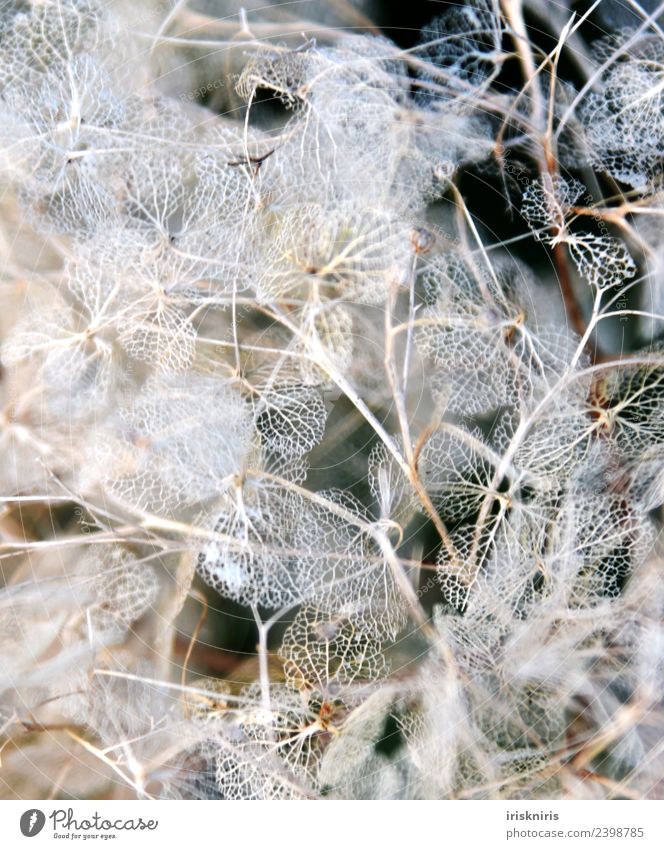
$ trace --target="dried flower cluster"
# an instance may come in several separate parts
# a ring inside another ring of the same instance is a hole
[[[663,796],[664,590],[658,536],[664,493],[664,243],[661,226],[664,211],[664,33],[636,3],[632,27],[589,39],[590,14],[554,12],[540,44],[522,0],[472,0],[435,8],[414,46],[401,47],[351,4],[297,4],[304,22],[276,8],[246,13],[230,3],[127,4],[88,0],[7,0],[0,12],[1,349],[0,514],[0,786],[5,797],[267,798],[655,798]],[[214,628],[249,630],[252,659],[219,648]]]

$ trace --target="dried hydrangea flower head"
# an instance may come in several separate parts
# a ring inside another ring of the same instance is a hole
[[[0,10],[0,242],[3,309],[0,319],[0,634],[0,738],[2,792],[25,798],[86,797],[276,799],[661,797],[663,632],[660,531],[664,496],[662,160],[662,32],[636,2],[634,27],[586,45],[587,13],[568,14],[529,0],[464,0],[426,22],[407,21],[410,41],[371,3],[299,3],[295,22],[274,4],[245,13],[224,0],[208,15],[189,4],[142,0],[137,8],[88,0],[10,0]]]

